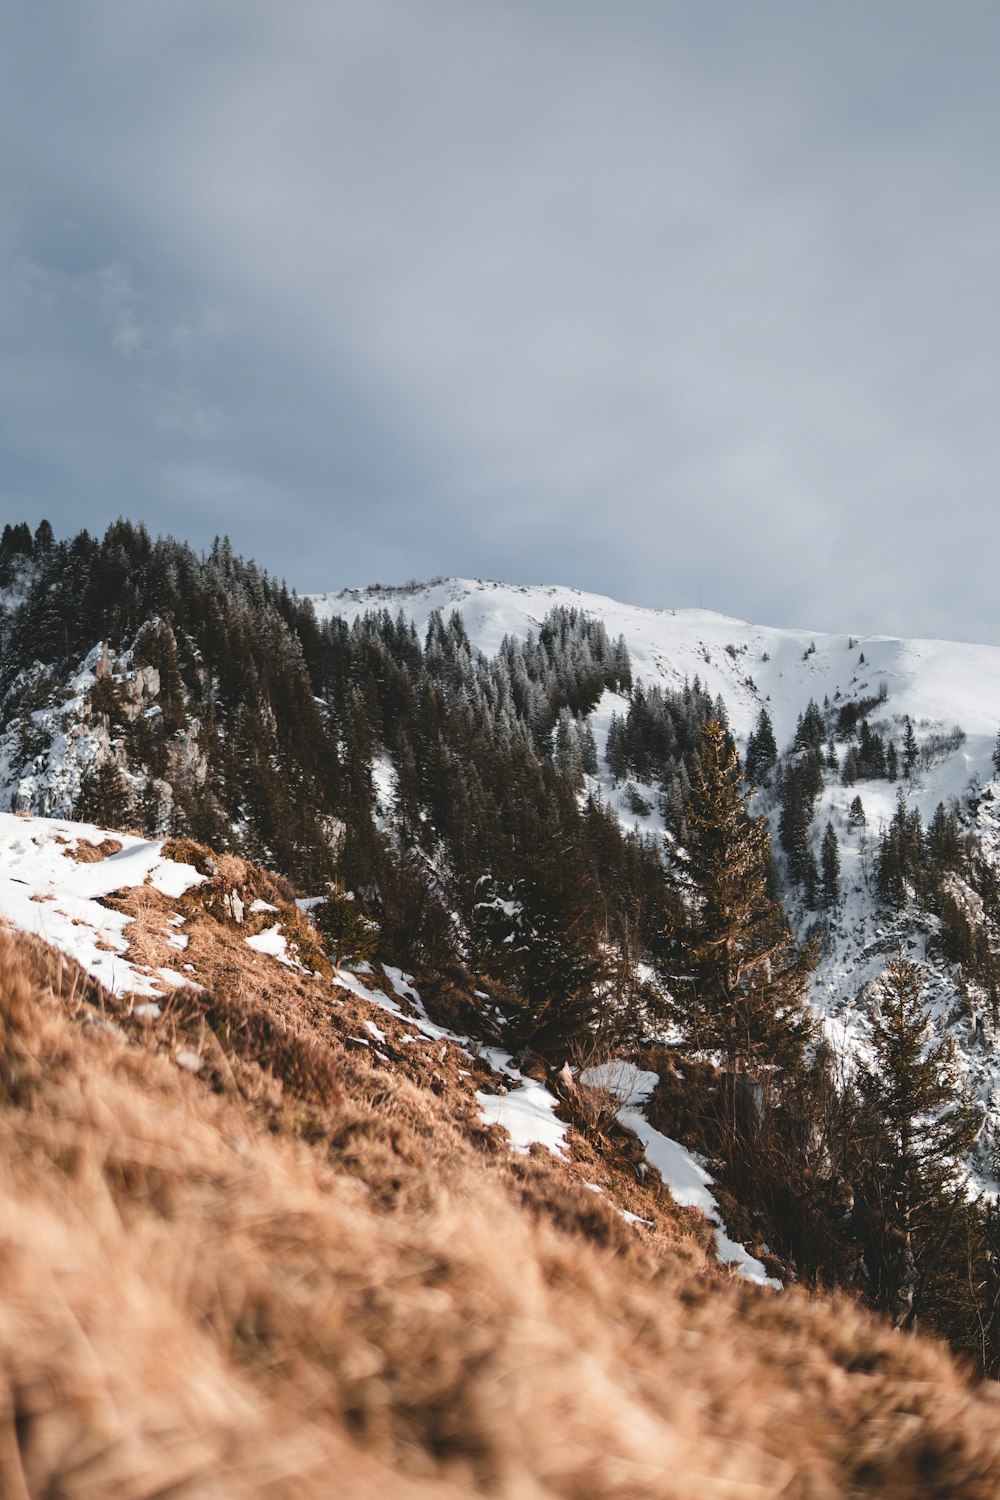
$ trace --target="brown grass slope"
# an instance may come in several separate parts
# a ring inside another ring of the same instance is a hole
[[[336,1003],[329,985],[252,954],[221,921],[191,912],[189,949],[207,992],[178,991],[156,1023],[142,1022],[47,947],[0,933],[0,1496],[68,1500],[348,1496],[630,1497],[995,1496],[1000,1486],[1000,1407],[991,1388],[973,1385],[938,1346],[894,1334],[850,1305],[758,1292],[722,1277],[703,1254],[704,1227],[628,1177],[628,1151],[604,1164],[581,1142],[578,1163],[510,1156],[499,1134],[479,1126],[470,1060],[447,1045],[409,1039],[406,1021],[378,1013],[382,1058],[363,1044],[364,1002]],[[656,1224],[635,1229],[581,1182],[597,1180]],[[138,892],[151,959],[170,904]],[[178,1053],[198,1053],[197,1075],[176,1064]]]

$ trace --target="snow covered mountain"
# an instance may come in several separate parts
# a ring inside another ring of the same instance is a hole
[[[536,636],[552,609],[578,610],[603,622],[610,638],[625,637],[636,684],[674,691],[695,680],[724,706],[729,725],[743,755],[763,707],[771,717],[779,751],[789,747],[810,701],[825,708],[828,721],[853,704],[894,744],[900,744],[909,722],[919,755],[908,778],[860,777],[849,786],[827,766],[809,834],[816,857],[828,821],[839,839],[842,897],[822,932],[822,954],[810,995],[832,1043],[849,1058],[865,1054],[868,1023],[860,998],[900,947],[927,964],[929,1010],[936,1029],[953,1037],[969,1084],[988,1114],[978,1162],[983,1179],[993,1180],[1000,1129],[1000,1030],[995,995],[940,955],[936,917],[888,914],[876,898],[873,871],[875,846],[903,802],[928,827],[939,805],[956,814],[965,835],[973,837],[984,862],[1000,871],[1000,792],[993,761],[1000,721],[1000,648],[967,643],[823,633],[756,625],[710,611],[642,608],[566,587],[514,585],[480,580],[444,579],[398,588],[349,589],[312,597],[319,618],[353,621],[371,611],[401,611],[423,637],[432,615],[460,612],[472,645],[493,657],[506,637]],[[662,833],[665,820],[656,810],[656,787],[632,779],[626,787],[610,771],[605,747],[611,717],[624,709],[620,695],[607,691],[590,717],[600,753],[598,774],[587,781],[629,826]],[[816,917],[788,886],[785,904],[794,926],[802,937],[817,929]],[[974,920],[986,921],[994,941],[1000,937],[976,893],[954,880],[955,895]],[[773,789],[758,792],[752,808],[770,815],[776,844],[780,809]],[[845,735],[830,746],[842,760],[852,737]],[[865,822],[851,818],[851,803],[860,797]],[[634,790],[650,809],[637,814]]]
[[[480,580],[442,579],[429,583],[387,588],[376,586],[311,596],[318,618],[342,617],[351,621],[372,610],[402,611],[423,636],[432,612],[460,611],[473,644],[488,657],[496,653],[505,635],[521,637],[539,630],[547,614],[555,608],[578,609],[603,621],[611,638],[623,633],[632,656],[634,675],[648,683],[674,687],[697,675],[710,694],[724,697],[733,734],[745,743],[762,702],[768,702],[779,742],[790,738],[807,699],[862,697],[886,680],[892,699],[892,713],[937,726],[960,723],[970,737],[961,766],[987,774],[1000,717],[1000,648],[962,643],[832,634],[757,625],[704,609],[649,609],[567,587],[517,585]]]
[[[164,838],[200,851],[197,868],[274,870],[294,886],[197,888],[237,909],[263,899],[238,942],[275,968],[349,967],[357,934],[380,960],[414,977],[432,1023],[509,1059],[498,1115],[528,1106],[556,1137],[562,1128],[537,1090],[571,1089],[573,1075],[622,1059],[658,1085],[641,1099],[646,1127],[704,1157],[721,1220],[775,1275],[844,1286],[894,1316],[900,1293],[932,1307],[937,1329],[986,1367],[1000,1369],[1000,1336],[981,1332],[1000,1244],[986,1206],[956,1207],[956,1156],[987,1186],[995,1180],[1000,1118],[1000,786],[994,774],[1000,713],[1000,651],[971,645],[826,635],[758,626],[703,611],[643,610],[567,589],[449,580],[300,599],[220,542],[207,557],[121,521],[99,543],[84,533],[67,543],[8,527],[0,540],[0,808],[0,868],[11,916],[112,974],[132,964],[141,1003],[155,1009],[171,983],[224,983],[228,961],[180,948],[192,929],[148,918]],[[918,962],[924,1001],[915,1051],[946,1039],[977,1107],[944,1090],[934,1120],[961,1107],[961,1134],[919,1225],[918,1260],[908,1259],[905,1207],[877,1176],[897,1156],[889,1113],[872,1091],[881,1072],[883,976],[899,952]],[[717,900],[695,877],[699,825],[758,894]],[[698,925],[710,910],[727,913],[724,942],[752,983],[713,976]],[[833,1048],[788,1050],[774,1040],[786,1014],[802,1038],[801,981],[810,973],[810,999]],[[294,898],[327,893],[328,952],[298,926]],[[755,784],[750,809],[769,819],[775,859],[745,814],[746,782],[718,719],[728,724]],[[129,862],[150,884],[80,904]],[[80,822],[100,846],[93,870],[68,856]],[[706,801],[706,766],[725,758],[728,801]],[[738,995],[740,1052],[726,1052],[716,1020],[734,1016]],[[622,1124],[636,1102],[629,1084],[601,1117]],[[951,1293],[961,1257],[978,1268],[959,1306]],[[953,1229],[947,1268],[937,1253],[943,1225]],[[806,949],[796,954],[784,917]]]

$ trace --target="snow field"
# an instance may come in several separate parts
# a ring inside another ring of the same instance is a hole
[[[127,930],[133,918],[102,905],[100,899],[147,883],[171,899],[205,880],[193,867],[162,858],[163,841],[147,841],[131,835],[110,834],[91,825],[0,813],[0,915],[12,925],[55,946],[72,958],[112,993],[152,998],[179,984],[191,984],[189,976],[165,969],[150,970],[129,962]],[[91,863],[78,862],[72,855],[82,841],[98,846],[110,837],[122,846],[119,851]]]

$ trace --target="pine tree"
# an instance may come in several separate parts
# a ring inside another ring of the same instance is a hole
[[[628,756],[624,725],[617,714],[612,713],[607,733],[606,746],[606,756],[609,768],[615,781],[624,781],[628,775]]]
[[[602,939],[605,910],[594,869],[580,860],[579,851],[550,839],[524,861],[522,876],[501,894],[491,876],[481,880],[477,889],[476,934],[482,953],[518,991],[522,1001],[508,1013],[508,1036],[515,1047],[529,1046],[538,1053],[565,1056],[573,1041],[587,1032],[599,1013],[601,991],[610,973],[610,963]]]
[[[623,635],[619,635],[614,647],[612,662],[614,679],[620,692],[627,693],[631,691],[633,684],[632,669],[627,644]]]
[[[860,726],[859,745],[857,753],[858,776],[869,778],[884,778],[886,774],[886,756],[885,745],[881,735],[872,729],[866,719]]]
[[[762,706],[759,713],[757,723],[747,742],[746,761],[746,774],[749,781],[755,784],[766,784],[777,759],[777,748],[771,719],[766,707]]]
[[[798,755],[786,768],[781,787],[781,809],[779,817],[779,842],[788,859],[789,873],[794,881],[806,888],[811,901],[818,875],[810,841],[814,802],[823,787],[821,759],[818,751],[812,750]]]
[[[847,787],[855,785],[858,779],[859,771],[857,752],[853,746],[849,746],[845,752],[842,770],[842,784]]]
[[[954,813],[950,812],[939,801],[927,831],[927,853],[929,861],[937,871],[956,870],[961,867],[963,859],[963,851],[958,823]]]
[[[127,827],[131,820],[132,802],[130,790],[116,762],[106,758],[86,773],[82,780],[74,810],[75,816],[83,821],[92,822],[105,829],[120,830]]]
[[[886,777],[892,782],[898,781],[899,776],[899,770],[898,753],[894,742],[890,741],[886,744],[885,755]]]
[[[851,800],[848,817],[848,827],[853,830],[860,829],[867,826],[867,821],[862,800],[859,794]]]
[[[803,1006],[804,987],[816,959],[811,950],[797,950],[779,904],[767,895],[770,843],[764,820],[749,817],[741,790],[741,770],[734,746],[716,719],[705,724],[686,807],[686,853],[678,877],[685,901],[685,916],[671,936],[664,977],[673,998],[670,1010],[690,1047],[720,1054],[733,1080],[739,1073],[757,1076],[773,1065],[791,1067],[800,1064],[810,1029]]]
[[[911,719],[907,715],[903,744],[903,763],[904,773],[907,780],[912,780],[919,754],[918,747]]]
[[[977,1135],[981,1118],[958,1081],[950,1042],[933,1042],[923,998],[924,973],[918,965],[900,956],[888,964],[878,983],[870,1017],[871,1063],[858,1066],[858,1090],[867,1109],[873,1148],[862,1165],[862,1196],[871,1222],[871,1267],[878,1302],[891,1312],[897,1325],[912,1322],[918,1311],[920,1288],[932,1269],[930,1262],[945,1222],[950,1198],[962,1190],[961,1162]]]
[[[39,523],[34,534],[33,543],[33,550],[36,560],[42,559],[51,551],[54,544],[53,528],[48,520],[43,518]]]
[[[347,892],[342,881],[329,883],[326,899],[312,912],[312,919],[328,957],[336,970],[345,964],[352,968],[373,960],[378,947],[379,931],[376,924],[363,915],[352,893]]]
[[[823,714],[813,699],[810,699],[804,714],[799,717],[792,747],[797,750],[816,750],[820,749],[826,736],[826,727]]]
[[[578,727],[580,745],[584,771],[589,775],[598,776],[598,761],[596,741],[593,730],[589,720],[584,720]]]
[[[925,841],[919,809],[908,810],[904,790],[899,786],[895,812],[881,840],[876,858],[876,887],[880,898],[885,904],[898,910],[905,905],[908,894],[908,882],[916,886],[924,879]]]
[[[840,892],[839,887],[840,861],[838,840],[831,821],[827,821],[821,848],[821,872],[822,906],[828,910],[836,906],[839,900]]]
[[[560,711],[556,726],[554,755],[555,763],[576,789],[584,785],[584,760],[578,724],[568,707],[563,707]]]

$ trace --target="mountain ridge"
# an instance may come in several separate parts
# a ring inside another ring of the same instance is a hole
[[[762,686],[756,693],[733,692],[732,726],[738,738],[746,739],[759,706],[784,669],[794,672],[796,685],[831,694],[849,688],[855,663],[833,661],[836,653],[876,651],[862,676],[877,683],[880,673],[892,672],[904,687],[916,677],[918,662],[934,686],[924,690],[925,716],[939,720],[964,714],[974,732],[990,735],[991,747],[1000,719],[1000,646],[927,638],[814,631],[807,628],[762,625],[707,609],[640,606],[567,586],[514,584],[488,580],[439,578],[429,582],[385,587],[378,584],[307,596],[321,620],[338,615],[350,621],[369,610],[402,608],[422,633],[433,610],[461,609],[474,644],[486,655],[495,655],[506,633],[525,634],[540,627],[552,607],[579,608],[604,620],[611,635],[626,632],[639,677],[645,667],[651,681],[659,675],[655,658],[672,651],[677,663],[667,663],[663,679],[676,683],[687,672],[704,674],[711,690],[738,689],[746,676],[720,660],[728,644],[736,644],[761,676]],[[955,662],[963,663],[963,689],[949,694],[946,683]],[[776,646],[782,659],[772,672],[760,672],[764,652],[773,659]],[[824,672],[804,655],[812,644],[829,668]],[[791,737],[795,720],[774,724],[777,734]],[[984,695],[995,708],[981,708]]]

